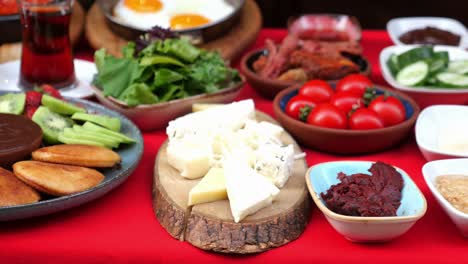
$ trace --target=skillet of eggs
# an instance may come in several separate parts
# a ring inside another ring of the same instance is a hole
[[[222,19],[234,12],[234,7],[225,0],[119,0],[114,8],[114,15],[120,22],[141,30],[147,30],[157,25],[158,26],[175,30],[182,30],[202,26]]]

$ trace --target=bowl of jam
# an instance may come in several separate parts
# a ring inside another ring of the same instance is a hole
[[[426,44],[433,45],[446,45],[463,47],[464,48],[468,48],[468,33],[464,25],[458,21],[450,18],[438,17],[404,17],[390,20],[387,24],[387,30],[393,42],[398,45]]]

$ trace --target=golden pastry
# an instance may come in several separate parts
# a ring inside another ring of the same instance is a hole
[[[40,195],[32,188],[21,181],[11,172],[0,167],[0,206],[12,206],[32,203],[36,202],[40,200]]]
[[[35,161],[21,161],[13,164],[13,170],[15,175],[24,182],[38,190],[52,195],[59,196],[67,195],[87,190],[96,186],[105,179],[104,175],[96,170],[78,166],[58,164]]]
[[[121,161],[119,154],[113,151],[103,147],[86,145],[65,144],[61,145],[56,145],[42,148],[32,152],[32,156],[33,160],[55,163],[88,167],[97,167],[99,168],[112,167]]]

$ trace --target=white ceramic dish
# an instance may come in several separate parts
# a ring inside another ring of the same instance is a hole
[[[94,63],[85,60],[75,59],[74,62],[76,78],[77,78],[78,82],[74,87],[60,90],[61,94],[66,97],[77,98],[88,98],[94,95],[94,91],[91,89],[90,85],[92,81],[94,76],[97,72],[96,68]],[[20,71],[20,60],[8,62],[6,63],[0,64],[0,91],[19,91],[18,83]]]
[[[445,160],[441,160],[429,162],[423,166],[422,171],[424,178],[429,188],[440,205],[443,209],[448,215],[460,231],[465,237],[468,237],[468,215],[458,210],[449,203],[441,194],[436,187],[436,177],[443,175],[467,175],[468,178],[468,159],[447,159]]]
[[[397,211],[397,216],[385,217],[364,217],[348,216],[335,213],[328,208],[320,196],[321,192],[326,192],[331,186],[338,183],[337,174],[342,172],[348,175],[359,173],[365,173],[369,174],[368,170],[374,162],[368,161],[339,161],[322,163],[311,167],[306,174],[306,180],[309,191],[315,203],[335,230],[349,240],[355,242],[381,242],[388,241],[400,236],[409,230],[425,213],[427,208],[426,199],[408,174],[399,168],[395,167],[398,172],[402,175],[404,182],[404,186],[402,192],[401,204]]]
[[[387,65],[388,60],[392,54],[400,54],[406,51],[421,45],[406,45],[404,46],[391,46],[386,48],[381,51],[379,61],[380,59],[380,66],[384,79],[393,87],[411,96],[419,105],[422,108],[435,104],[463,104],[468,103],[468,88],[459,88],[455,89],[439,87],[410,87],[399,84],[392,75]],[[438,45],[433,47],[435,51],[447,51],[449,54],[450,60],[459,60],[468,59],[468,52],[458,47]]]
[[[415,127],[416,141],[420,150],[425,158],[429,161],[444,159],[468,157],[468,151],[466,154],[449,151],[445,151],[440,149],[439,145],[442,144],[448,144],[440,141],[442,140],[454,145],[461,135],[468,135],[468,123],[466,123],[466,118],[468,115],[468,106],[448,105],[435,105],[427,108],[422,111],[417,119]],[[451,136],[453,138],[441,138]]]
[[[458,21],[450,18],[438,17],[403,17],[391,19],[387,24],[387,30],[393,42],[397,45],[406,45],[399,40],[400,36],[405,33],[412,30],[426,28],[424,27],[430,26],[445,30],[461,36],[459,47],[463,47],[464,48],[468,47],[468,32],[464,25]]]

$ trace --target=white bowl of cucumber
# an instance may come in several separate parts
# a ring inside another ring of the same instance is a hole
[[[468,52],[458,47],[438,45],[434,46],[409,45],[407,46],[391,46],[383,49],[380,55],[380,66],[384,77],[387,82],[396,89],[401,91],[411,96],[419,104],[421,108],[436,104],[464,104],[468,103]]]

